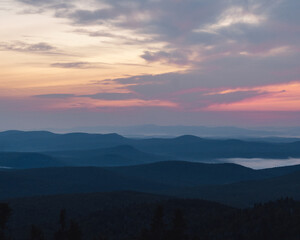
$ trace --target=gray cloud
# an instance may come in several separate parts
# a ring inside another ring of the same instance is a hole
[[[87,35],[91,37],[101,37],[117,39],[123,43],[124,44],[128,45],[145,44],[153,42],[151,38],[139,39],[133,36],[131,37],[126,36],[117,34],[111,32],[105,31],[93,31],[81,28],[80,28],[73,31],[76,33],[78,33]]]
[[[39,1],[35,0],[18,0],[29,5],[39,7],[41,5],[50,9],[57,9],[55,16],[69,19],[74,24],[85,26],[92,25],[99,25],[107,23],[115,27],[130,29],[140,33],[151,35],[153,41],[163,41],[168,43],[168,48],[187,49],[199,44],[210,45],[222,44],[227,40],[238,40],[248,44],[254,43],[265,40],[274,41],[274,35],[279,39],[283,39],[288,40],[287,34],[281,34],[286,31],[286,25],[298,27],[299,19],[298,14],[289,14],[299,9],[299,1],[295,0],[272,1],[266,0],[256,0],[248,1],[234,0],[230,1],[214,0],[209,1],[203,0],[173,1],[175,0],[154,1],[150,0],[136,0],[118,1],[94,0],[95,9],[91,10],[76,7],[76,1],[71,5],[69,1],[43,0]],[[233,10],[231,14],[240,14],[242,18],[246,14],[251,14],[265,19],[258,25],[250,25],[244,22],[239,22],[235,19],[236,23],[224,28],[218,30],[218,34],[212,34],[205,32],[195,32],[194,30],[219,21],[221,16],[231,7],[235,7],[242,10],[241,14]],[[110,7],[104,8],[97,7],[99,3],[104,3]],[[276,22],[282,25],[273,26]]]
[[[247,87],[297,81],[300,75],[299,67],[300,57],[299,47],[300,37],[300,0],[294,0],[127,0],[90,0],[86,6],[83,0],[15,0],[24,3],[24,14],[47,14],[52,13],[54,17],[60,18],[60,24],[70,24],[74,32],[80,27],[78,34],[85,34],[91,37],[104,37],[113,38],[119,44],[137,44],[142,59],[152,67],[152,63],[185,65],[189,67],[189,71],[150,75],[144,75],[107,80],[105,84],[115,86],[114,82],[124,84],[121,90],[125,88],[134,93],[100,93],[88,95],[64,94],[51,94],[36,96],[27,100],[14,100],[1,98],[0,102],[2,126],[13,128],[28,127],[63,126],[109,124],[136,124],[140,123],[177,124],[240,125],[252,124],[271,125],[299,125],[300,112],[222,112],[191,111],[215,103],[228,103],[266,94],[254,91],[238,92],[227,94],[207,95],[210,91],[231,88]],[[24,111],[24,109],[33,109],[41,102],[38,98],[62,100],[76,97],[117,100],[134,98],[145,99],[167,99],[180,105],[182,109],[140,108],[129,108],[124,111],[106,109],[106,113],[90,111],[88,109],[59,111],[59,114],[43,112]],[[0,43],[0,50],[42,54],[58,54],[58,50],[50,44],[10,42],[11,43]],[[66,60],[62,62],[54,62],[51,67],[76,68],[88,68],[92,66],[83,60]],[[252,20],[251,16],[259,17],[257,23],[249,24]],[[223,19],[228,25],[217,26]],[[129,32],[128,36],[123,36],[122,30]],[[100,32],[108,26],[108,32]],[[95,89],[101,89],[100,86],[95,85]],[[233,10],[226,16],[227,10]]]
[[[53,63],[50,65],[51,67],[60,68],[68,68],[81,69],[98,68],[106,68],[108,67],[107,64],[100,63],[84,62],[65,62],[63,63]]]
[[[194,60],[192,56],[198,53],[198,57],[205,60],[214,57],[222,58],[225,53],[234,56],[240,52],[250,51],[254,54],[271,51],[274,48],[278,48],[284,46],[297,46],[300,40],[299,27],[299,22],[300,18],[295,14],[288,14],[298,8],[299,4],[296,0],[274,1],[263,0],[261,1],[241,1],[237,0],[229,1],[222,1],[218,0],[208,1],[191,0],[187,1],[175,1],[170,0],[160,1],[154,1],[146,0],[142,1],[132,0],[130,1],[98,1],[104,2],[111,7],[107,9],[85,10],[77,10],[72,13],[68,12],[65,17],[82,26],[91,25],[100,25],[105,23],[109,23],[116,27],[134,30],[138,33],[147,34],[151,37],[152,42],[165,42],[166,46],[162,50],[154,51],[147,50],[141,57],[150,62],[154,61],[182,65],[190,64],[195,68],[199,68],[199,62]],[[223,16],[231,7],[236,7],[229,14],[233,14],[234,19],[225,21],[234,21],[230,25],[218,29],[216,34],[205,32],[198,32],[194,30],[215,24],[222,19],[230,16]],[[211,49],[206,49],[206,47],[214,47]],[[122,16],[122,21],[117,20]],[[140,42],[136,41],[137,44],[144,44]],[[258,21],[257,25],[254,21]]]
[[[53,5],[59,3],[64,6],[67,11],[61,13],[55,16],[68,18],[74,22],[72,23],[83,25],[90,25],[101,24],[105,21],[111,21],[114,26],[125,28],[132,29],[149,34],[155,33],[160,35],[159,38],[164,38],[170,40],[170,37],[181,36],[202,24],[211,21],[218,16],[223,9],[230,4],[224,1],[216,0],[207,1],[203,0],[176,1],[170,0],[159,1],[145,0],[117,1],[95,0],[95,10],[89,10],[78,8],[74,8],[74,5],[67,5],[70,1],[43,0],[39,1],[35,0],[18,0],[29,5],[39,7],[41,5],[52,9]],[[107,4],[109,8],[97,8],[97,2]],[[115,21],[121,17],[125,17],[120,21]],[[177,16],[184,16],[183,18]]]
[[[276,58],[272,57],[254,58],[242,56],[229,56],[221,58],[212,59],[202,63],[202,68],[207,70],[198,69],[182,72],[176,72],[153,75],[143,75],[132,77],[116,79],[116,81],[122,84],[129,84],[128,88],[132,91],[136,92],[148,98],[154,97],[159,98],[166,96],[170,96],[170,94],[187,89],[198,88],[207,88],[211,89],[216,88],[227,88],[248,87],[268,85],[294,81],[299,79],[299,71],[297,65],[300,60],[299,54],[295,53],[296,54],[286,57],[280,57]]]
[[[123,100],[132,99],[140,97],[136,94],[132,93],[96,93],[98,94],[86,95],[80,95],[80,97],[88,97],[93,99],[97,99],[114,100]]]
[[[107,100],[123,100],[139,98],[141,97],[140,95],[133,93],[119,93],[111,92],[113,93],[106,92],[108,93],[100,93],[85,95],[67,94],[68,93],[60,94],[61,93],[48,94],[34,95],[33,97],[39,98],[50,99],[60,99],[75,98],[73,97],[79,98],[83,97],[84,98],[98,99]]]
[[[32,97],[43,98],[48,99],[46,98],[53,99],[62,99],[69,98],[77,96],[73,94],[43,94],[41,95],[35,95]]]
[[[30,53],[43,54],[61,54],[58,50],[58,49],[53,46],[49,44],[44,42],[34,43],[29,43],[18,41],[16,41],[12,43],[8,43],[4,42],[0,43],[0,51],[13,51]]]
[[[172,51],[168,52],[164,51],[159,51],[155,52],[145,51],[144,54],[141,55],[142,58],[149,62],[164,62],[179,65],[186,65],[190,63],[188,57],[190,53],[189,51],[179,50],[175,50],[177,51]]]
[[[82,62],[78,61],[80,62],[59,62],[50,64],[51,67],[57,68],[61,68],[80,69],[84,69],[99,68],[104,69],[112,68],[114,64],[112,64],[101,62]],[[139,64],[124,63],[120,62],[121,63],[115,63],[119,65],[136,66],[140,66],[147,67],[147,65]]]
[[[181,102],[185,109],[191,109],[191,110],[195,109],[204,108],[213,104],[217,104],[232,103],[259,96],[270,94],[267,92],[261,92],[252,90],[246,91],[234,92],[226,94],[211,94],[213,95],[208,94],[209,90],[206,91],[202,92],[190,92],[176,96],[177,101]]]
[[[51,64],[52,67],[61,68],[88,68],[90,64],[87,62],[70,62],[66,63],[55,63]]]
[[[24,49],[30,51],[31,51],[35,52],[33,51],[51,51],[55,49],[54,47],[46,43],[41,42],[41,43],[34,44],[30,45],[27,45],[29,46]]]
[[[116,0],[112,1],[104,0],[94,0],[94,10],[88,10],[83,8],[65,5],[62,11],[56,11],[56,17],[70,19],[70,24],[81,25],[80,32],[95,37],[100,36],[123,38],[114,32],[91,31],[84,26],[99,26],[103,24],[111,25],[115,29],[124,29],[148,36],[147,43],[164,42],[162,49],[148,49],[146,44],[130,38],[131,43],[135,42],[144,46],[144,52],[140,57],[149,62],[162,62],[162,64],[169,64],[186,65],[190,67],[190,71],[151,75],[145,75],[114,80],[126,84],[136,83],[128,88],[147,98],[161,97],[184,89],[201,87],[206,88],[253,86],[287,82],[299,79],[298,63],[300,59],[299,51],[300,31],[300,16],[297,12],[300,4],[299,0],[253,0],[249,1],[235,0],[228,1],[220,0],[189,0],[185,1],[163,0]],[[69,63],[53,63],[53,67],[85,68],[89,64],[82,62]],[[55,0],[28,1],[21,1],[33,6],[52,6],[59,3]],[[99,7],[98,3],[106,3],[107,8]],[[61,4],[68,4],[70,1],[60,1]]]
[[[18,1],[34,7],[46,6],[48,7],[57,6],[58,8],[62,7],[66,8],[67,7],[73,6],[74,5],[69,3],[71,2],[67,0],[64,1],[56,0],[18,0]]]
[[[68,18],[72,19],[73,20],[75,24],[85,25],[86,24],[101,24],[103,20],[105,20],[113,18],[117,16],[117,15],[114,10],[110,9],[100,9],[98,10],[92,10],[94,11],[88,10],[77,10],[69,14],[68,13]]]
[[[40,0],[42,1],[38,0],[18,0],[21,2],[35,6],[47,4],[58,2],[60,1],[57,0]]]

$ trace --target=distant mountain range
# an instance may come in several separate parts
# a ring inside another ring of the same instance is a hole
[[[203,137],[224,137],[228,138],[255,137],[300,137],[300,127],[285,127],[277,128],[279,127],[253,128],[245,128],[229,126],[208,127],[206,126],[186,126],[184,125],[164,126],[152,124],[146,125],[122,126],[105,126],[83,127],[79,127],[64,129],[49,129],[49,131],[60,132],[78,132],[101,133],[109,133],[113,132],[129,137],[164,137],[174,137],[182,135],[193,135]]]
[[[255,170],[235,164],[210,164],[221,158],[250,158],[264,158],[285,159],[291,157],[300,157],[300,141],[267,142],[263,141],[228,139],[209,139],[188,135],[172,138],[156,138],[140,139],[128,138],[115,134],[93,134],[81,133],[59,134],[44,131],[37,132],[7,131],[0,133],[0,199],[15,198],[29,196],[120,191],[136,191],[180,197],[201,198],[220,202],[236,206],[248,206],[258,201],[265,201],[280,197],[291,196],[300,200],[300,165],[260,170]]]
[[[4,167],[25,168],[63,166],[120,166],[133,165],[170,160],[209,161],[213,159],[226,158],[271,158],[275,159],[300,158],[300,141],[290,142],[275,142],[253,141],[226,139],[209,139],[188,135],[172,138],[161,138],[139,139],[126,138],[117,134],[92,134],[82,133],[56,134],[49,132],[34,132],[9,131],[0,133],[0,153],[0,166]],[[32,158],[28,161],[23,161],[29,158],[27,153],[32,153]],[[40,153],[40,164],[38,161],[37,155],[33,153]]]
[[[80,133],[58,134],[50,133],[52,132],[42,131],[27,132],[19,131],[7,131],[0,133],[0,151],[22,151],[31,152],[52,151],[71,150],[88,149],[92,149],[110,147],[126,144],[128,141],[127,139],[117,134],[92,134]]]

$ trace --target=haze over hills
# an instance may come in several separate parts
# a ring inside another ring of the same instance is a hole
[[[15,131],[8,131],[4,132],[0,132],[0,151],[29,151],[33,152],[40,151],[50,151],[69,150],[92,149],[102,148],[107,147],[111,147],[126,144],[128,140],[120,135],[114,134],[90,134],[80,133],[58,134],[53,133],[45,131],[35,131],[31,132]]]
[[[150,124],[146,125],[124,126],[106,126],[84,127],[77,127],[65,129],[49,129],[49,131],[60,132],[60,133],[73,132],[101,133],[108,133],[115,132],[122,135],[129,137],[174,137],[182,135],[193,135],[203,137],[228,137],[232,138],[249,137],[288,137],[286,136],[295,137],[300,136],[300,129],[296,127],[282,128],[247,128],[228,126],[206,127],[208,126],[187,126],[181,125],[167,126],[159,125]]]
[[[23,152],[39,152],[81,150],[92,150],[104,148],[116,147],[122,145],[128,145],[133,147],[140,151],[158,155],[163,155],[167,158],[171,159],[188,160],[202,160],[220,158],[274,158],[281,159],[293,157],[295,158],[300,157],[300,141],[278,143],[246,141],[239,140],[213,139],[207,139],[189,135],[182,136],[174,138],[166,138],[136,139],[126,138],[116,134],[90,134],[82,133],[56,134],[48,132],[32,132],[9,131],[0,133],[0,151]]]
[[[51,167],[74,166],[96,166],[100,167],[109,166],[128,166],[169,160],[167,157],[140,151],[128,145],[120,145],[115,147],[85,150],[53,151],[55,152],[0,152],[0,168],[10,168],[19,169],[36,168]]]
[[[283,158],[296,157],[300,156],[300,141],[289,143],[282,143],[252,142],[231,139],[227,140],[217,140],[200,138],[195,136],[186,135],[175,138],[167,139],[152,138],[154,139],[144,139],[136,142],[134,146],[144,151],[151,151],[160,154],[164,154],[172,156],[183,157],[186,159],[202,159],[225,158],[236,158],[240,157],[247,158],[253,158],[257,157],[266,158]]]

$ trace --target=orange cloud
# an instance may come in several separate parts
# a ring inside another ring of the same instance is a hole
[[[261,95],[245,99],[240,101],[228,103],[217,104],[213,104],[202,110],[211,111],[300,111],[300,81],[285,84],[269,85],[259,87],[247,88],[226,89],[218,92],[211,93],[208,95],[228,94],[236,92],[255,91],[258,93],[266,93]]]
[[[139,99],[117,100],[109,100],[95,99],[79,97],[75,97],[73,98],[72,98],[57,102],[53,104],[48,105],[47,108],[50,109],[82,109],[82,108],[91,110],[101,108],[116,108],[137,107],[163,107],[174,108],[178,106],[177,104],[169,101],[159,100],[145,100]]]

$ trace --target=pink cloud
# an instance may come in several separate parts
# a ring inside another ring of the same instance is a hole
[[[296,81],[298,82],[293,82],[284,84],[270,85],[258,87],[248,88],[243,88],[229,89],[217,92],[210,94],[228,94],[233,92],[250,91],[265,92],[266,94],[256,96],[239,101],[228,103],[213,104],[201,109],[207,111],[292,111],[300,111],[300,81]]]
[[[170,101],[162,100],[146,100],[138,99],[116,100],[112,100],[94,99],[82,97],[76,97],[65,100],[57,102],[53,104],[49,104],[46,109],[88,109],[92,110],[104,108],[117,108],[140,107],[158,107],[175,108],[179,106],[177,104]]]

